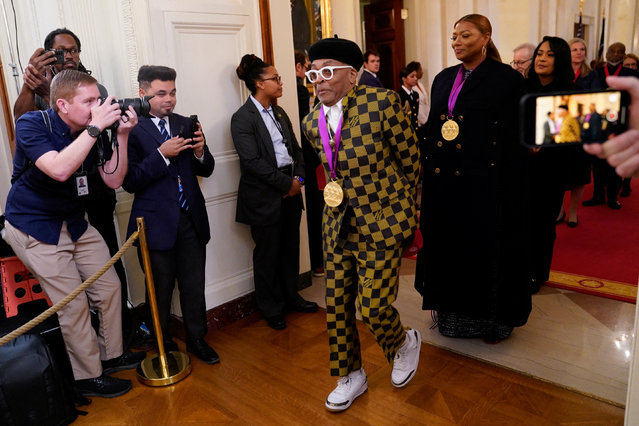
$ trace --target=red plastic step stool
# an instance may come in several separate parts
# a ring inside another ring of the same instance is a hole
[[[38,282],[18,258],[14,257],[0,258],[0,274],[2,278],[2,290],[6,316],[8,318],[17,315],[19,305],[33,300],[45,299],[50,307],[52,303],[46,295]]]

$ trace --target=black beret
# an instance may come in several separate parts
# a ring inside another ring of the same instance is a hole
[[[317,59],[333,59],[344,63],[351,66],[357,70],[359,70],[363,64],[363,56],[361,50],[357,44],[352,41],[335,37],[336,38],[326,38],[319,41],[310,46],[308,53],[309,59],[311,62]]]

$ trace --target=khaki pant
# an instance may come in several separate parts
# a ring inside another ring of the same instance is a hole
[[[111,359],[120,356],[123,350],[122,345],[120,282],[114,269],[110,268],[101,277],[58,312],[59,323],[76,380],[98,377],[102,374],[101,360]],[[52,245],[43,243],[14,227],[6,220],[6,232],[5,239],[11,246],[18,257],[38,280],[46,294],[54,304],[64,298],[106,263],[110,258],[108,248],[97,230],[90,225],[83,235],[76,242],[72,241],[65,222],[62,227],[58,244]],[[100,328],[97,335],[91,324],[89,307],[97,311],[100,319]]]

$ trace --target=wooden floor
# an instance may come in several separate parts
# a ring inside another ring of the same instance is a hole
[[[369,390],[346,411],[336,414],[325,411],[324,400],[337,381],[328,375],[328,348],[324,322],[325,314],[322,310],[314,314],[288,314],[287,329],[280,331],[271,330],[260,317],[255,315],[208,334],[207,340],[221,356],[221,364],[209,366],[193,358],[193,373],[183,381],[165,388],[153,388],[142,385],[136,379],[134,371],[118,372],[116,376],[134,380],[134,388],[124,396],[112,399],[94,398],[92,404],[83,408],[88,412],[88,416],[80,416],[74,425],[188,425],[195,424],[318,425],[334,424],[409,425],[565,425],[622,425],[624,413],[622,409],[523,375],[424,344],[421,353],[419,369],[414,379],[405,388],[397,389],[390,384],[390,368],[369,332],[359,323],[364,366],[368,376]]]

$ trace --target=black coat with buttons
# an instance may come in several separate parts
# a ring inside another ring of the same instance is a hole
[[[448,99],[460,65],[445,69],[435,77],[432,87],[431,109],[427,123],[425,149],[422,154],[423,176],[421,219],[424,247],[418,256],[415,286],[423,296],[423,309],[460,313],[478,319],[489,319],[503,325],[518,326],[525,324],[531,309],[530,291],[527,285],[526,226],[527,214],[526,150],[518,142],[518,103],[524,91],[524,82],[521,75],[506,65],[487,58],[468,76],[460,92],[453,110],[453,118],[460,130],[456,138],[447,141],[442,135],[442,126],[448,118]]]

